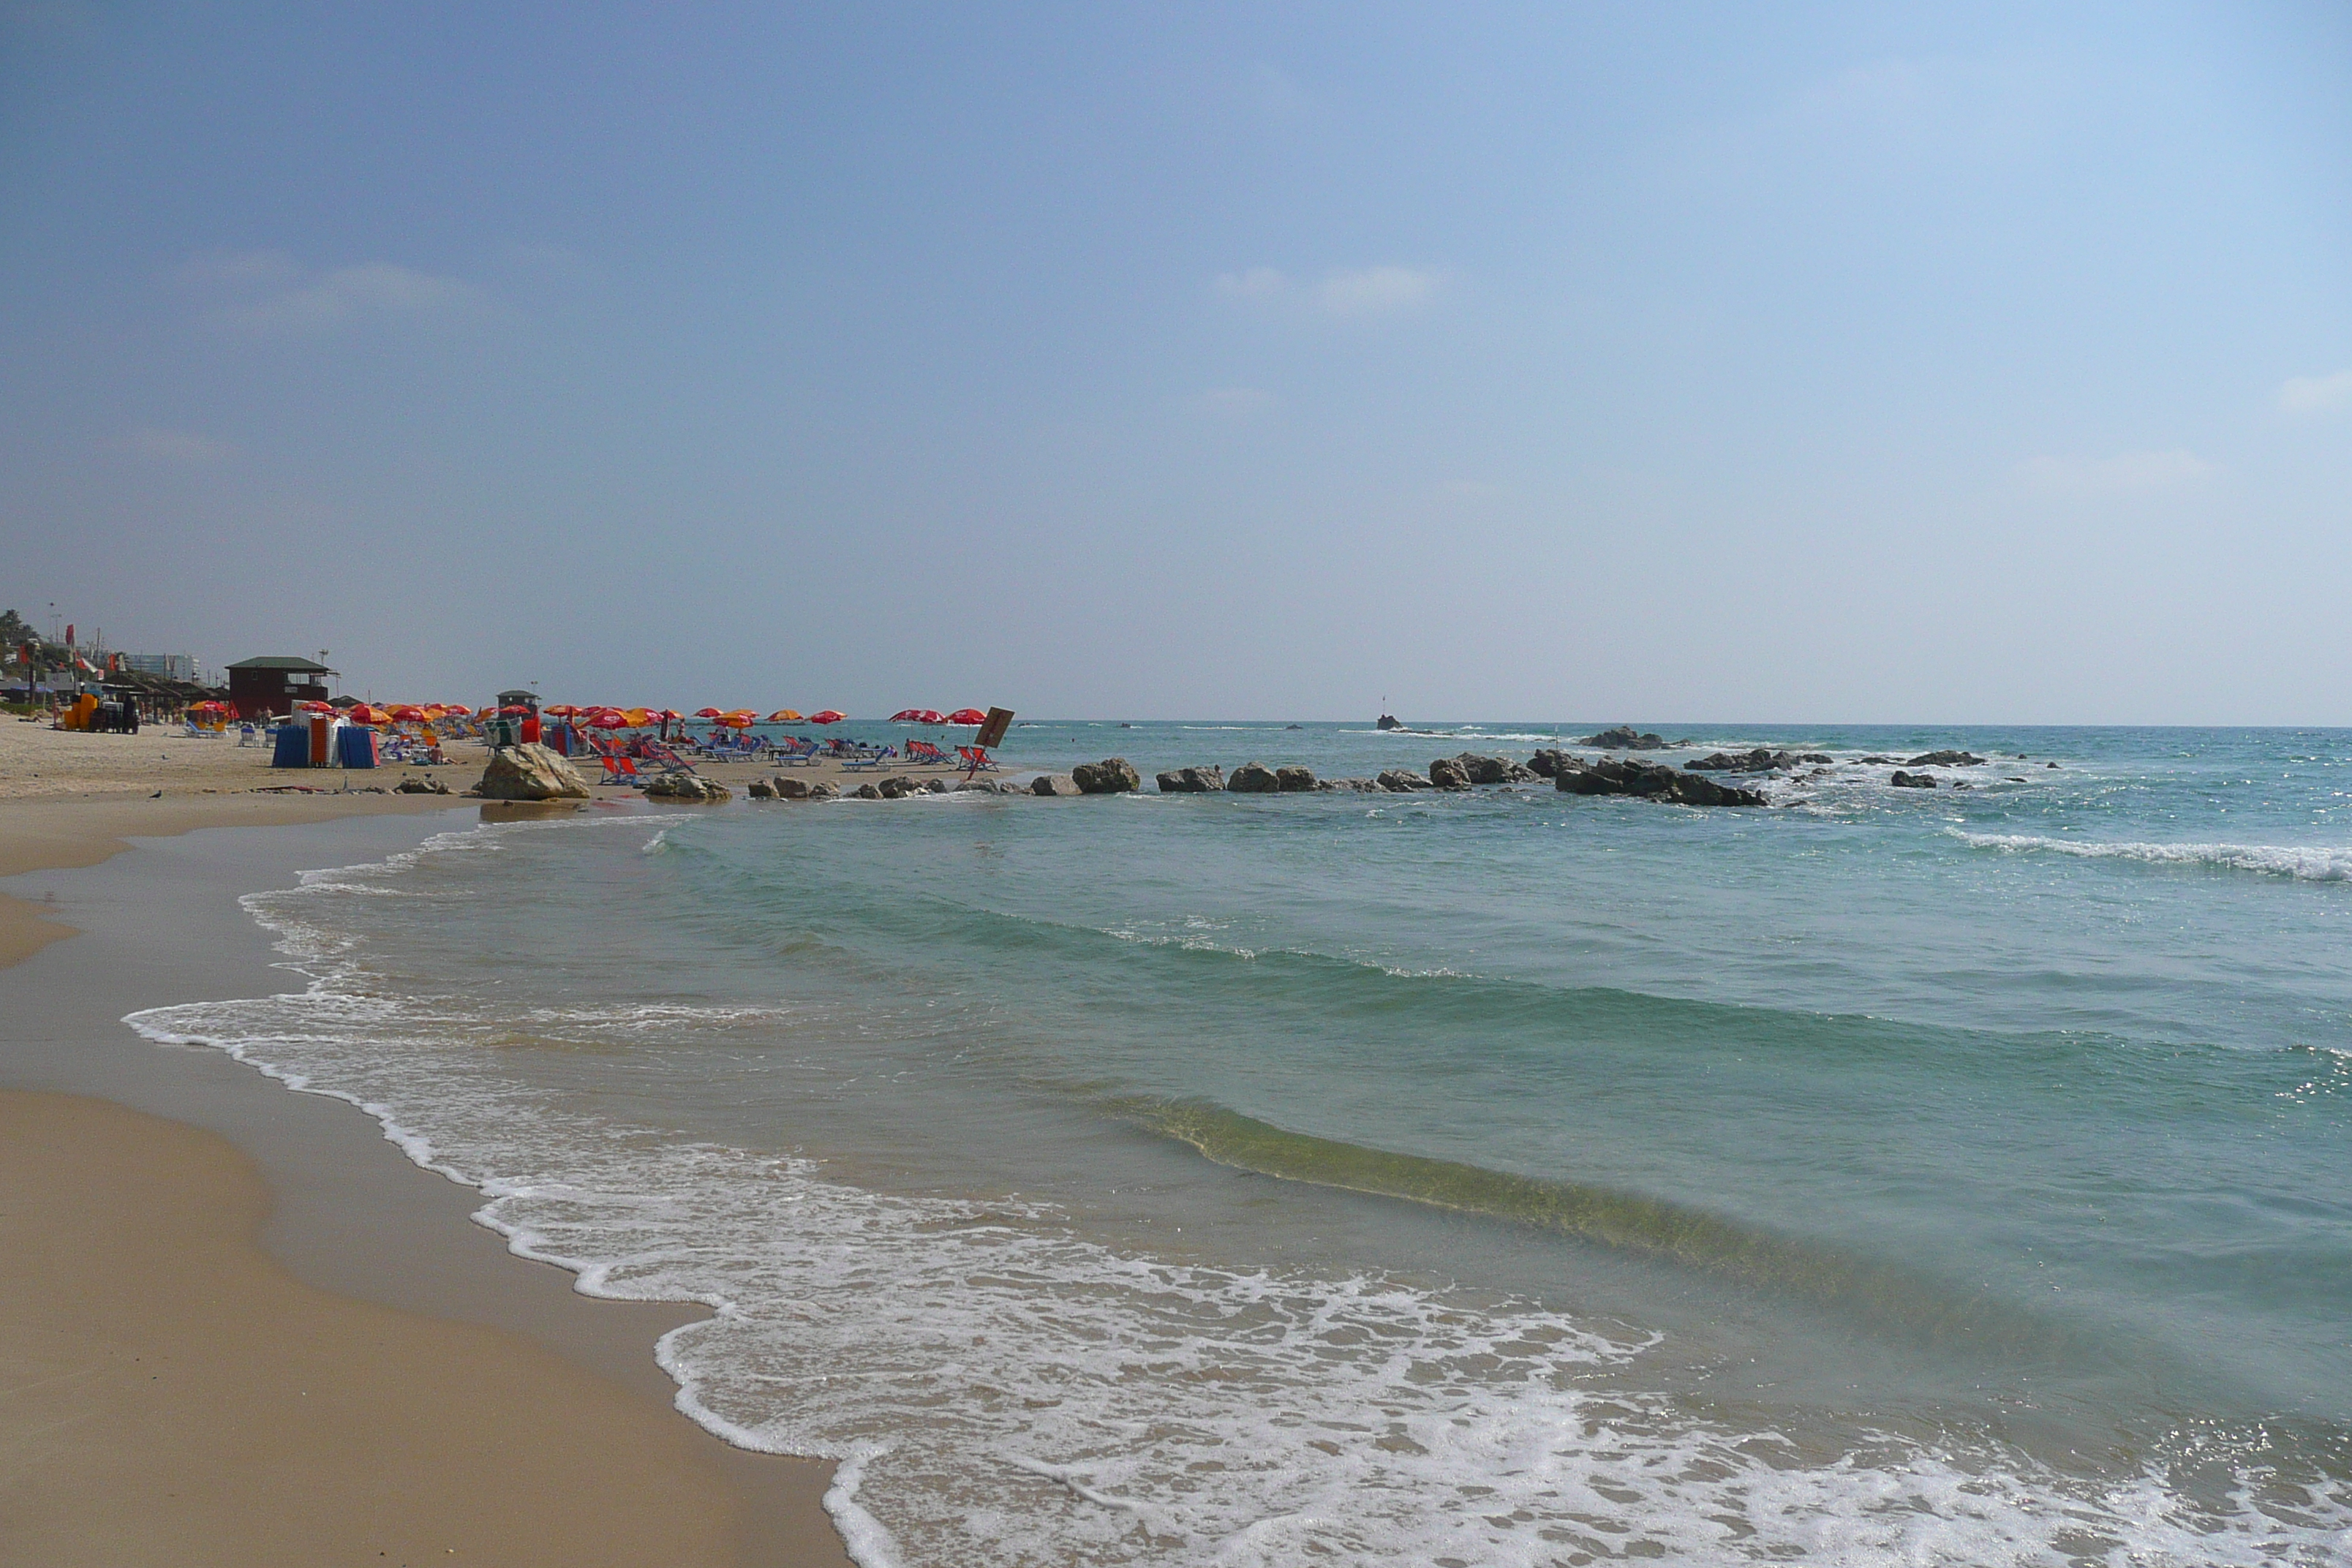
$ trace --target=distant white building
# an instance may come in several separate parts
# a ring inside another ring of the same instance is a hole
[[[127,653],[121,656],[122,667],[128,670],[183,681],[194,681],[196,678],[196,665],[191,654]]]

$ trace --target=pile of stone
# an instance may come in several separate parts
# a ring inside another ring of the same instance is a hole
[[[667,773],[652,778],[645,785],[644,792],[647,799],[677,804],[719,804],[732,798],[732,792],[723,785],[691,773]]]

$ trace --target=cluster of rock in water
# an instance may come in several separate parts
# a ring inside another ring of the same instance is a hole
[[[1680,769],[1632,758],[1587,759],[1559,748],[1538,750],[1526,764],[1497,755],[1465,752],[1431,762],[1426,776],[1399,768],[1367,778],[1319,779],[1305,766],[1247,763],[1228,772],[1217,765],[1185,767],[1158,773],[1155,782],[1160,794],[1223,792],[1261,794],[1458,791],[1550,779],[1559,792],[1590,795],[1622,795],[1700,806],[1760,806],[1769,804],[1762,791],[1717,782],[1709,773],[1825,773],[1835,761],[1829,753],[1759,748],[1744,752],[1718,752],[1685,762]],[[1140,791],[1143,778],[1127,760],[1114,757],[1019,784],[995,780],[885,776],[846,790],[835,781],[780,774],[748,785],[753,800],[898,799],[914,794],[986,793],[1057,796],[1110,795]],[[563,758],[539,745],[496,749],[474,795],[502,801],[586,798],[587,783]],[[643,786],[646,798],[672,803],[718,803],[733,796],[726,786],[689,773],[653,777]],[[1909,770],[1983,765],[1987,759],[1961,751],[1937,751],[1904,760],[1889,780],[1897,788],[1936,788],[1942,782],[1933,773]],[[1621,726],[1584,739],[1579,745],[1625,750],[1657,750],[1670,744],[1656,735]],[[1862,763],[1893,765],[1893,756],[1867,756]]]

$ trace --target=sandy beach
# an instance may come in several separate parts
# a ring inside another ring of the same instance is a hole
[[[193,995],[251,994],[284,983],[236,896],[315,865],[385,853],[430,831],[420,813],[473,821],[473,805],[430,795],[250,794],[257,784],[345,776],[269,774],[257,750],[218,741],[65,734],[0,722],[0,876],[21,878],[0,917],[0,1224],[13,1257],[0,1322],[0,1444],[12,1458],[0,1489],[0,1534],[11,1561],[45,1563],[606,1563],[839,1564],[847,1560],[820,1502],[830,1467],[735,1451],[675,1413],[653,1342],[700,1310],[595,1301],[574,1294],[566,1272],[510,1258],[498,1237],[466,1220],[478,1195],[411,1164],[351,1107],[288,1090],[212,1052],[159,1050],[119,1024],[126,1011]],[[464,764],[443,772],[454,789],[472,781]]]

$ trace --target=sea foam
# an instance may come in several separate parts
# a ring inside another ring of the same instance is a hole
[[[2306,881],[2329,882],[2352,879],[2352,848],[2202,843],[2097,842],[2031,835],[1982,834],[1949,829],[1950,835],[1973,847],[2014,853],[2047,853],[2087,858],[2112,858],[2159,865],[2192,866],[2242,871]]]

